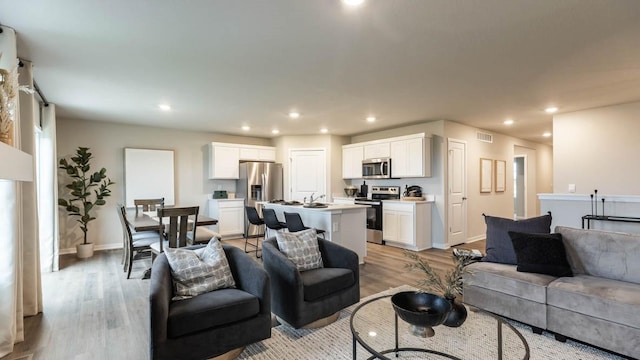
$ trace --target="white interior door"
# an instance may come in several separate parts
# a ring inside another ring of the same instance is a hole
[[[324,149],[306,149],[302,150],[290,150],[290,163],[291,165],[289,174],[290,192],[290,200],[304,201],[305,196],[308,200],[313,193],[314,199],[326,193],[326,153]],[[326,201],[326,197],[322,200]]]
[[[466,142],[459,140],[449,139],[448,143],[448,232],[447,245],[450,246],[466,242],[467,236],[467,204],[466,156]]]
[[[527,159],[526,155],[516,155],[514,158],[514,170],[513,174],[514,178],[514,215],[516,219],[525,219],[527,216],[526,208],[527,209],[527,171]]]

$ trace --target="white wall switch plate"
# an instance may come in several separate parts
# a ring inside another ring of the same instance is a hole
[[[575,193],[576,191],[576,185],[574,184],[569,184],[568,189],[569,193]]]

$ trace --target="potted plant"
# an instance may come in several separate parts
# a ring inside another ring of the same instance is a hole
[[[466,266],[477,260],[474,257],[466,254],[454,255],[454,268],[445,273],[445,277],[442,277],[432,269],[428,262],[416,253],[404,249],[404,255],[413,261],[405,265],[410,270],[415,270],[423,272],[425,276],[417,282],[418,287],[424,292],[435,292],[440,294],[450,302],[452,306],[452,310],[443,324],[452,327],[458,327],[465,321],[467,314],[466,308],[458,302],[454,302],[456,297],[462,295],[463,289],[463,281],[462,277],[466,271]]]
[[[80,224],[80,228],[83,232],[84,243],[76,245],[77,255],[80,258],[87,258],[93,256],[93,244],[87,241],[88,224],[97,218],[92,213],[98,206],[102,206],[106,204],[105,198],[111,195],[111,190],[108,188],[115,183],[106,177],[106,169],[103,168],[99,171],[91,173],[91,167],[90,163],[92,156],[87,147],[79,147],[76,151],[76,156],[71,157],[71,163],[64,158],[59,161],[59,169],[65,170],[66,174],[71,178],[71,183],[65,186],[69,190],[67,199],[60,197],[58,200],[58,205],[64,207],[70,216],[75,216]]]

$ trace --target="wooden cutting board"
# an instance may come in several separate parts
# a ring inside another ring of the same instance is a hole
[[[402,197],[402,200],[405,201],[424,201],[425,199],[425,197]]]

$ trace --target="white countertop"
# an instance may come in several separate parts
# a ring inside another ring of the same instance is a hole
[[[330,204],[325,208],[306,208],[301,205],[287,205],[275,203],[262,202],[263,206],[268,206],[286,207],[286,208],[314,211],[325,211],[346,210],[363,209],[369,207],[369,205],[342,204]]]
[[[221,201],[244,201],[244,198],[222,198],[218,199],[210,199],[208,200]]]
[[[423,203],[434,203],[435,201],[435,196],[433,195],[427,195],[426,197],[425,195],[425,200],[420,200],[416,201],[410,200],[404,200],[400,199],[396,200],[382,200],[383,202],[388,203],[414,203],[418,204]]]

